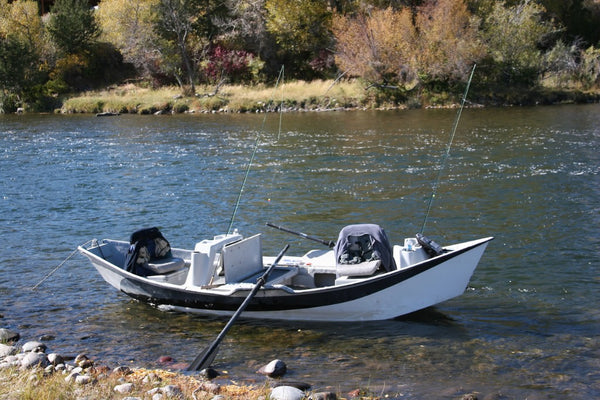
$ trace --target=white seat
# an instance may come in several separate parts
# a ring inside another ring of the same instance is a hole
[[[343,276],[369,276],[374,274],[381,265],[381,260],[376,260],[372,261],[369,261],[356,264],[337,264],[336,270],[336,274],[338,277]]]
[[[153,271],[157,274],[165,274],[179,270],[185,267],[185,262],[182,258],[172,257],[171,258],[161,259],[152,261],[147,264],[147,267]]]

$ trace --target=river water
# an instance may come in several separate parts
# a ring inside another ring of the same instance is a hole
[[[389,398],[456,398],[469,391],[482,397],[587,399],[600,398],[600,104],[530,108],[464,110],[448,158],[444,161],[456,110],[296,113],[280,115],[206,115],[97,117],[48,115],[0,116],[0,315],[0,326],[16,330],[28,341],[50,334],[49,350],[70,355],[83,352],[110,365],[157,366],[157,358],[167,356],[186,364],[220,332],[226,320],[164,312],[136,302],[106,285],[84,257],[76,254],[32,291],[34,287],[81,244],[93,238],[127,239],[138,227],[159,226],[174,247],[191,248],[197,240],[226,232],[231,222],[245,235],[263,232],[265,253],[274,253],[290,242],[290,256],[320,245],[264,226],[267,221],[328,240],[336,240],[339,229],[349,223],[379,223],[394,243],[421,230],[434,185],[438,188],[423,232],[442,245],[494,235],[465,295],[399,320],[351,324],[239,321],[225,339],[213,366],[238,382],[263,382],[254,371],[276,357],[288,363],[287,379],[309,382],[315,390],[347,391],[358,388]],[[241,186],[255,146],[256,152],[242,192]]]

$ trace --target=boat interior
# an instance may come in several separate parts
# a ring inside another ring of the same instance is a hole
[[[255,284],[268,266],[275,261],[275,257],[263,256],[261,234],[245,238],[236,231],[232,234],[222,235],[196,243],[194,250],[172,248],[167,257],[150,260],[145,266],[148,273],[143,275],[148,279],[162,283],[176,285],[195,290],[201,289],[230,290],[233,286],[238,288]],[[337,262],[335,252],[329,249],[311,251],[301,256],[284,256],[270,274],[264,286],[266,288],[277,288],[291,291],[347,284],[362,279],[387,272],[381,266],[381,260],[373,260],[350,264],[341,264]],[[131,245],[127,242],[107,239],[95,242],[85,250],[118,268],[124,268]],[[396,269],[404,269],[431,257],[420,245],[416,238],[407,238],[403,246],[397,245],[392,246],[392,253]]]

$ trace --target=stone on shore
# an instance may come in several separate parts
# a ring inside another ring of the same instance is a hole
[[[312,394],[309,398],[309,400],[337,400],[337,395],[333,392],[320,392]]]
[[[0,343],[0,358],[4,358],[8,356],[15,355],[18,351],[17,347]]]
[[[25,352],[30,352],[45,353],[47,346],[44,344],[38,341],[30,341],[25,343],[22,347],[22,351]]]
[[[122,394],[130,393],[133,389],[134,387],[133,383],[123,383],[125,384],[121,384],[114,387],[114,391],[119,393]]]
[[[0,328],[0,342],[12,343],[17,342],[20,338],[20,337],[19,333],[14,332],[4,328]]]
[[[40,366],[39,367],[43,368],[47,367],[49,363],[47,357],[44,353],[30,352],[25,355],[21,361],[21,369],[29,369]]]
[[[302,400],[306,394],[299,389],[289,386],[279,386],[271,390],[270,399],[275,400]]]
[[[56,367],[57,366],[61,364],[64,364],[65,361],[63,357],[60,355],[56,353],[51,353],[47,355],[47,356],[49,363]]]

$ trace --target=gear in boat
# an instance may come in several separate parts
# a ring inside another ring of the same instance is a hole
[[[126,255],[123,269],[139,276],[157,278],[186,270],[186,282],[192,286],[210,286],[225,283],[248,282],[264,269],[260,235],[244,238],[236,232],[232,235],[217,236],[213,241],[202,241],[196,247],[195,251],[210,256],[201,260],[187,260],[173,255],[169,241],[165,238],[157,227],[139,229],[131,235],[129,248]],[[400,250],[397,246],[392,247],[384,230],[377,224],[355,224],[344,227],[340,232],[333,251],[321,250],[313,250],[296,262],[292,263],[294,267],[304,264],[313,268],[312,276],[315,287],[334,285],[339,277],[363,277],[398,269],[396,258],[401,267],[415,262],[415,256],[421,259],[438,255],[443,252],[441,246],[421,234],[417,234],[417,240]],[[284,281],[275,277],[284,275],[289,279],[299,271],[292,274],[289,267],[282,266],[276,269],[271,280]],[[294,286],[314,286],[303,283]],[[406,260],[407,255],[411,257],[410,261]]]

